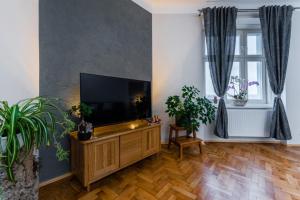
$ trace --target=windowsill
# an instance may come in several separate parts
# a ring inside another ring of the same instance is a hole
[[[273,104],[253,104],[249,103],[251,104],[247,104],[244,106],[235,106],[231,104],[226,104],[226,107],[229,109],[271,109],[273,108]]]

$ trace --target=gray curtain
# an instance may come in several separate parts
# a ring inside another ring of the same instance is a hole
[[[218,137],[224,138],[228,138],[228,117],[225,103],[224,99],[224,95],[226,94],[229,82],[234,58],[236,37],[236,28],[237,8],[233,7],[222,7],[218,8],[214,7],[215,8],[207,8],[203,9],[204,23],[207,47],[209,66],[214,89],[217,95],[221,98],[219,102],[216,119],[216,126],[214,132]]]
[[[289,53],[291,30],[291,22],[293,10],[293,6],[267,6],[269,7],[262,6],[259,10],[262,32],[265,53],[269,80],[272,90],[277,97],[275,97],[272,117],[271,128],[270,133],[271,137],[280,140],[288,140],[292,138],[290,129],[287,117],[283,103],[281,99],[281,95],[284,88],[285,81],[288,61]]]

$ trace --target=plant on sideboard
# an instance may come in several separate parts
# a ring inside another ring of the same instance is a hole
[[[166,112],[168,113],[170,117],[175,117],[176,121],[176,125],[184,127],[190,132],[194,131],[198,131],[201,122],[205,124],[210,123],[214,120],[215,116],[215,110],[216,108],[208,99],[200,97],[200,91],[193,86],[184,86],[182,89],[182,93],[179,97],[178,95],[168,97],[166,102],[167,108]]]
[[[79,120],[84,120],[91,115],[93,111],[92,107],[84,103],[79,103],[81,104],[72,106],[70,110],[69,111],[70,114],[75,116],[76,117],[81,119]]]
[[[78,125],[78,133],[77,135],[79,140],[85,141],[90,139],[93,131],[93,127],[92,123],[89,123],[85,120],[91,115],[93,111],[92,107],[84,103],[79,103],[81,104],[72,106],[69,111],[70,115],[72,115],[75,117],[80,119],[80,123]]]

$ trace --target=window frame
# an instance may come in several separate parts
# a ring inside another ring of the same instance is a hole
[[[270,99],[271,99],[271,90],[268,83],[268,79],[266,65],[265,57],[262,43],[262,54],[260,55],[248,55],[247,36],[250,33],[262,33],[261,29],[257,28],[240,28],[238,29],[237,30],[237,37],[239,34],[240,40],[240,50],[239,55],[235,55],[233,63],[234,62],[239,62],[240,64],[240,77],[247,78],[248,80],[248,69],[247,62],[248,62],[254,61],[261,62],[262,72],[261,76],[262,78],[262,83],[260,83],[262,86],[262,99],[248,99],[248,103],[253,104],[268,104]],[[205,85],[205,95],[207,98],[212,100],[216,95],[208,95],[206,89],[206,67],[206,62],[208,62],[208,56],[205,54],[206,50],[206,45],[205,34],[202,35],[204,35],[203,40],[203,44],[204,52],[203,50],[204,63]],[[227,104],[232,104],[233,100],[228,98],[227,93],[224,97]]]

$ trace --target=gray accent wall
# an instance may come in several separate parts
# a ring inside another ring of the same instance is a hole
[[[147,11],[140,7],[130,0],[39,0],[39,28],[40,62],[40,95],[56,97],[63,99],[66,109],[72,105],[79,103],[80,99],[80,90],[79,76],[80,72],[125,78],[129,78],[149,81],[152,77],[152,15]],[[54,148],[42,148],[40,151],[41,162],[40,175],[40,180],[44,181],[67,173],[70,169],[69,161],[59,162],[56,160]],[[64,147],[69,148],[69,140],[67,137],[63,142]]]

